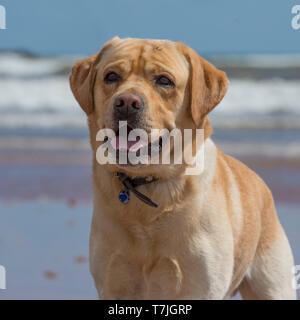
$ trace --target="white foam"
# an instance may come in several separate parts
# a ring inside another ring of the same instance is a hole
[[[232,79],[230,82],[229,89],[225,97],[218,108],[218,113],[224,113],[233,112],[236,114],[254,113],[263,114],[268,114],[282,112],[287,113],[294,112],[298,113],[300,110],[300,80],[270,79],[259,80],[249,79]]]
[[[12,112],[18,110],[20,110],[25,112],[38,111],[42,112],[49,111],[61,113],[62,112],[77,112],[78,108],[75,108],[75,102],[71,92],[67,76],[56,76],[54,77],[36,79],[38,78],[31,79],[9,78],[0,78],[0,111],[8,111]]]
[[[32,76],[42,76],[54,74],[68,70],[66,69],[71,69],[72,65],[78,57],[73,56],[47,57],[32,57],[23,55],[16,53],[2,53],[0,56],[0,75],[11,76],[27,77]]]
[[[14,54],[1,54],[0,59],[0,127],[57,127],[61,126],[78,127],[86,126],[85,116],[76,102],[70,90],[68,76],[75,57],[43,58],[30,58]],[[242,126],[254,127],[258,126],[273,127],[300,127],[300,79],[287,80],[283,79],[265,79],[261,80],[249,79],[239,79],[235,78],[230,81],[228,93],[220,104],[211,114],[215,126],[235,127]],[[298,61],[295,57],[294,64]]]

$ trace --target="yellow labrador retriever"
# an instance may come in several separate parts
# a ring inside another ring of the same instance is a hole
[[[165,40],[121,39],[116,37],[106,43],[99,53],[77,62],[73,68],[70,80],[72,92],[82,108],[87,114],[93,155],[94,208],[90,236],[90,268],[100,297],[104,299],[227,299],[239,290],[244,299],[295,299],[295,291],[292,287],[292,274],[293,258],[289,243],[277,217],[271,192],[261,179],[252,171],[240,162],[217,149],[210,137],[212,132],[206,115],[222,100],[226,92],[228,83],[226,75],[181,42],[177,43]],[[204,171],[199,175],[185,175],[186,164],[151,164],[146,165],[98,164],[96,157],[98,147],[105,142],[97,140],[97,132],[102,128],[112,129],[117,135],[116,149],[122,145],[118,136],[118,122],[127,119],[129,128],[140,128],[148,132],[152,129],[204,129]]]

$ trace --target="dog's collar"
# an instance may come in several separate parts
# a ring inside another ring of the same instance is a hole
[[[153,177],[149,179],[150,178],[142,177],[138,177],[133,179],[126,175],[126,174],[119,172],[116,173],[116,174],[120,181],[121,181],[125,188],[125,190],[121,190],[119,194],[119,198],[122,203],[127,203],[130,199],[130,195],[129,191],[132,191],[135,196],[140,200],[149,205],[154,207],[158,207],[158,204],[140,192],[136,190],[136,187],[147,184],[151,183],[158,180],[158,179]]]

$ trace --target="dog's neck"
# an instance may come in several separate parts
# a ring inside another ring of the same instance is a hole
[[[138,177],[133,179],[131,178],[127,175],[125,173],[117,172],[117,175],[119,179],[122,183],[125,188],[125,194],[121,194],[120,202],[124,202],[128,200],[127,192],[129,194],[130,191],[140,200],[146,204],[153,207],[158,207],[158,204],[144,194],[135,189],[139,186],[145,185],[154,182],[158,180],[157,178],[151,177]]]
[[[201,190],[198,194],[199,199],[199,203],[206,198],[206,191],[210,189],[216,166],[217,149],[211,139],[207,138],[205,142],[205,152],[204,165],[205,169],[200,176],[192,176],[186,175],[184,170],[167,178],[163,177],[156,181],[148,184],[139,186],[138,190],[159,204],[158,208],[153,207],[145,204],[134,196],[131,197],[130,201],[126,204],[120,202],[118,198],[119,193],[122,189],[122,184],[114,172],[110,171],[94,162],[94,202],[95,214],[100,215],[104,214],[109,215],[111,219],[122,220],[122,223],[137,223],[145,227],[153,224],[156,220],[173,212],[185,210],[184,208],[190,205],[190,200],[189,196],[194,189]]]

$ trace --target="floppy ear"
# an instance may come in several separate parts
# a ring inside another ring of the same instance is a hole
[[[107,42],[101,50],[101,51],[87,58],[77,61],[73,67],[70,77],[70,86],[75,98],[81,107],[85,112],[88,115],[92,113],[94,109],[93,89],[96,76],[95,68],[100,60],[103,53],[114,41],[119,40],[118,36],[114,38]]]
[[[78,60],[72,68],[72,72],[70,76],[70,86],[75,98],[81,107],[86,113],[88,115],[92,112],[94,108],[93,93],[93,87],[95,79],[95,66],[98,60],[99,52],[85,59]]]
[[[223,71],[219,70],[206,60],[201,57],[192,49],[182,43],[177,43],[178,49],[181,51],[188,61],[190,66],[190,107],[192,118],[196,125],[199,125],[204,118],[223,98],[227,90],[228,83],[228,79],[226,75]]]

